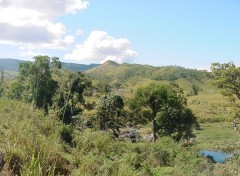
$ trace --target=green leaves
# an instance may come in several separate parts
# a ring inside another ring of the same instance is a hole
[[[59,88],[55,97],[54,98],[54,102],[53,109],[56,111],[59,118],[61,120],[66,124],[71,124],[72,120],[73,117],[80,114],[83,110],[83,105],[85,102],[83,95],[84,91],[87,87],[91,87],[91,82],[87,79],[86,79],[82,73],[78,72],[79,73],[72,73],[66,74],[68,75],[64,77],[59,84]]]
[[[101,97],[97,109],[97,115],[99,119],[100,127],[101,130],[105,130],[109,128],[110,129],[115,130],[116,134],[122,124],[123,110],[124,106],[124,102],[122,97],[118,95],[110,93],[108,93],[108,94]]]
[[[220,63],[213,63],[211,67],[213,73],[215,77],[215,81],[212,84],[220,88],[223,88],[223,94],[229,96],[233,95],[237,96],[238,99],[240,99],[240,67],[236,67],[233,63],[229,62],[231,63],[218,64]]]
[[[34,57],[35,61],[33,62],[28,62],[20,64],[18,80],[22,86],[23,90],[23,96],[22,96],[26,101],[31,103],[35,106],[39,108],[44,108],[47,113],[48,109],[48,106],[52,104],[52,98],[58,86],[56,81],[52,79],[50,64],[50,58],[47,56],[43,56],[39,55]],[[20,87],[16,85],[13,91],[16,93],[20,91],[15,88],[20,88]],[[55,62],[57,61],[56,57],[55,59],[54,57]],[[18,94],[17,97],[19,97]]]
[[[152,84],[149,86],[138,89],[135,95],[130,104],[130,108],[135,108],[140,109],[143,107],[149,107],[152,112],[151,120],[153,121],[153,132],[162,135],[167,135],[171,136],[176,140],[180,140],[183,136],[185,132],[190,130],[195,122],[196,124],[196,118],[193,114],[190,109],[187,109],[187,101],[184,96],[183,92],[178,86],[174,85],[168,85]],[[176,136],[172,136],[176,132]]]

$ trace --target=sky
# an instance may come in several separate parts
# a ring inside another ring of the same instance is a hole
[[[102,63],[108,60],[112,60],[121,63],[134,63],[158,66],[174,65],[181,66],[188,68],[209,69],[213,62],[227,63],[231,61],[240,66],[240,0],[148,0],[144,1],[134,0],[0,0],[0,58],[12,58],[26,60],[32,60],[35,55],[46,55],[59,57],[61,61],[84,64],[97,63]]]

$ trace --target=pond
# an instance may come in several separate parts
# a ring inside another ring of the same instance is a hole
[[[206,157],[208,157],[212,158],[214,162],[219,163],[224,163],[226,159],[231,158],[229,157],[233,156],[233,153],[228,153],[220,151],[203,150],[202,150],[198,152],[200,153],[200,154]]]

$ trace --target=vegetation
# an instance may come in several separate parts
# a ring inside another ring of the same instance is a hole
[[[238,126],[240,118],[240,102],[239,104],[240,96],[240,67],[236,67],[233,63],[227,63],[221,64],[217,63],[213,63],[211,68],[215,77],[215,82],[214,80],[213,85],[223,89],[222,92],[223,95],[230,97],[231,107],[232,105],[233,121],[233,127],[234,125],[236,131],[240,132],[240,130]]]
[[[19,70],[19,66],[21,63],[25,63],[29,61],[26,61],[15,59],[0,58],[0,70],[7,70],[13,72],[17,72]],[[83,64],[69,63],[61,62],[62,68],[66,70],[75,71],[85,71],[96,67],[100,65],[98,64],[93,64],[87,65]]]
[[[4,71],[1,72],[0,85],[0,98],[3,94],[4,88]]]
[[[199,81],[206,77],[210,77],[209,76],[206,71],[200,71],[192,69],[187,69],[182,67],[174,66],[169,66],[155,67],[146,65],[132,64],[118,64],[112,61],[108,61],[103,64],[96,67],[90,70],[87,70],[86,73],[90,78],[109,82],[118,81],[122,82],[129,79],[138,77],[151,79],[154,80],[160,81],[162,80],[175,81],[181,78],[192,80],[199,80]]]
[[[183,91],[179,87],[175,85],[170,86],[162,85],[152,84],[147,87],[145,87],[138,89],[131,103],[130,102],[130,107],[136,111],[140,110],[142,106],[144,107],[148,107],[152,110],[149,119],[152,119],[154,141],[156,141],[157,137],[156,133],[165,136],[165,135],[173,137],[175,140],[179,141],[183,136],[188,137],[191,135],[192,126],[196,123],[196,118],[191,111],[191,110],[186,107],[187,103],[186,99],[183,94]]]
[[[122,119],[124,115],[123,109],[124,107],[124,102],[121,96],[114,94],[108,93],[110,94],[105,95],[100,98],[99,104],[97,108],[97,116],[99,120],[100,127],[101,128],[99,129],[104,131],[108,129],[112,129],[115,136],[117,137],[119,134],[119,128],[123,125],[123,121]]]
[[[52,108],[61,121],[66,124],[71,124],[73,118],[78,116],[83,110],[83,106],[85,102],[83,95],[84,89],[91,86],[91,82],[89,80],[85,79],[84,75],[82,73],[78,72],[79,73],[70,73],[66,75],[64,81],[63,79],[59,85],[59,88],[54,98],[54,104]]]
[[[57,88],[57,83],[56,81],[52,79],[51,73],[50,62],[50,58],[47,56],[36,56],[35,58],[34,56],[35,62],[28,62],[20,64],[18,80],[21,86],[21,91],[23,91],[23,98],[28,102],[39,108],[44,108],[47,113],[48,111],[48,106],[52,106],[52,98],[54,95]],[[52,58],[52,59],[56,65],[56,67],[60,67],[58,62],[59,62],[57,58]]]
[[[228,151],[239,150],[239,136],[232,128],[229,117],[240,118],[237,110],[239,101],[237,93],[239,76],[239,68],[231,64],[213,64],[213,73],[182,68],[177,66],[161,67],[144,66],[133,64],[119,64],[109,61],[100,66],[96,67],[84,74],[80,72],[73,72],[62,69],[62,65],[56,57],[51,58],[47,56],[35,56],[33,62],[27,62],[20,64],[18,76],[15,80],[4,79],[7,71],[1,73],[0,88],[1,93],[0,102],[0,175],[24,175],[33,176],[38,175],[42,176],[65,175],[112,175],[116,176],[147,175],[174,175],[181,176],[188,175],[193,176],[216,175],[238,175],[240,166],[239,154],[222,164],[216,164],[198,154],[200,149],[211,149]],[[230,95],[232,103],[225,97],[219,93],[219,89],[208,83],[212,82],[225,91],[224,95]],[[153,135],[155,143],[150,142]],[[134,136],[135,140],[128,139]]]

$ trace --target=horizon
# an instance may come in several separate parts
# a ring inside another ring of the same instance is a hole
[[[60,60],[61,63],[73,64],[86,65],[102,65],[108,62],[113,62],[119,65],[125,64],[136,65],[148,66],[155,67],[181,67],[185,69],[195,69],[201,71],[212,71],[209,69],[200,69],[187,67],[176,65],[156,65],[158,66],[146,64],[132,63],[128,63],[126,62],[122,63],[118,63],[114,61],[110,60],[108,60],[103,63],[93,63],[85,64],[79,63],[69,62],[65,62]],[[4,59],[8,60],[12,60],[25,61],[33,62],[35,60],[25,60],[21,59],[9,58],[0,58],[0,60],[4,60]]]
[[[210,2],[206,0],[195,2],[189,0],[185,0],[181,2],[175,1],[145,1],[140,3],[135,0],[129,2],[125,0],[118,2],[112,3],[108,0],[104,0],[100,2],[95,0],[65,0],[60,3],[56,0],[50,2],[44,1],[30,2],[30,0],[21,0],[17,2],[10,0],[8,2],[0,1],[0,32],[0,57],[24,60],[32,60],[33,56],[42,55],[54,56],[59,57],[62,62],[82,64],[100,64],[107,60],[111,60],[118,63],[125,63],[155,66],[169,66],[174,65],[186,68],[209,70],[211,64],[215,62],[223,63],[232,62],[240,66],[240,53],[238,43],[240,40],[240,13],[238,9],[240,2],[234,1],[220,1],[214,0]]]

